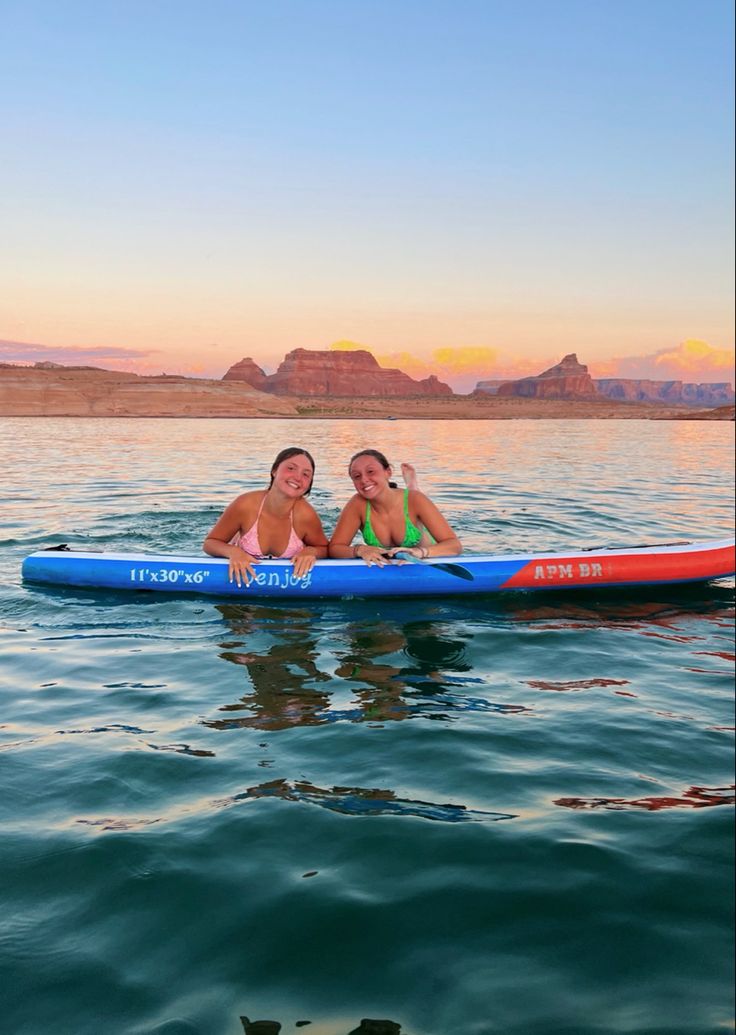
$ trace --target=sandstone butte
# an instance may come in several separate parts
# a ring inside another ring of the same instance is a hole
[[[599,394],[588,372],[587,366],[579,363],[575,354],[571,354],[564,357],[560,363],[534,377],[529,377],[501,384],[496,391],[499,397],[511,396],[542,399],[581,399],[588,400],[594,398]]]
[[[453,396],[452,388],[432,375],[425,379],[417,381],[400,370],[381,367],[373,355],[365,350],[340,351],[299,349],[289,352],[273,375],[267,375],[251,358],[245,358],[228,370],[222,379],[243,381],[262,391],[279,395],[308,397],[317,396],[336,398],[370,397]]]
[[[0,363],[0,416],[240,417],[269,418],[273,417],[483,419],[548,418],[733,419],[733,405],[695,412],[693,406],[655,401],[619,401],[590,390],[587,370],[572,355],[537,379],[558,390],[569,373],[568,390],[580,390],[582,394],[560,398],[477,391],[470,395],[455,395],[433,376],[419,382],[400,371],[382,369],[368,352],[315,352],[299,349],[289,354],[274,375],[268,375],[249,358],[233,366],[220,381],[169,375],[145,376],[90,367],[69,367],[43,362],[32,367]],[[562,367],[564,375],[552,373]]]

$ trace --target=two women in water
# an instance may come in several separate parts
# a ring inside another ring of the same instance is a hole
[[[407,488],[401,491],[391,479],[392,470],[385,456],[377,450],[364,449],[352,457],[348,470],[356,492],[341,513],[331,540],[327,541],[320,519],[305,497],[311,489],[315,471],[314,460],[306,449],[291,447],[280,452],[272,465],[269,488],[242,494],[227,507],[204,541],[203,550],[212,556],[228,558],[230,579],[240,584],[255,577],[254,565],[266,558],[291,559],[296,577],[307,575],[319,557],[360,558],[368,565],[383,566],[399,554],[407,553],[418,559],[459,554],[463,546],[433,502],[417,488],[416,472],[410,464],[401,465]],[[353,546],[352,541],[360,529],[364,542]]]

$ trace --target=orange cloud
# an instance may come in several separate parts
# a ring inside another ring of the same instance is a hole
[[[380,365],[385,368],[398,368],[415,378],[424,378],[433,373],[437,373],[434,367],[429,365],[425,359],[406,352],[381,353],[371,346],[357,343],[346,340],[341,340],[330,345],[330,350],[337,351],[348,351],[363,350],[371,353]]]
[[[382,367],[397,368],[417,379],[422,379],[432,375],[449,384],[458,392],[471,392],[479,380],[490,379],[513,379],[536,374],[559,361],[559,357],[541,361],[510,357],[494,348],[486,346],[461,346],[435,349],[427,356],[418,356],[403,350],[384,354],[371,346],[344,340],[331,344],[330,350],[345,351],[360,349],[370,352]]]
[[[733,349],[714,348],[704,341],[695,339],[688,339],[674,348],[664,349],[649,355],[618,358],[605,362],[597,362],[592,365],[591,374],[595,377],[620,377],[643,378],[658,380],[679,380],[698,383],[717,382],[733,382],[735,355]]]
[[[660,369],[677,370],[684,374],[700,375],[705,369],[713,373],[717,372],[729,377],[732,375],[734,367],[734,350],[730,350],[713,348],[704,341],[690,339],[683,342],[675,349],[661,352],[656,355],[655,363]]]

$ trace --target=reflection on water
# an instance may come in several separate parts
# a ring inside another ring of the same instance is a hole
[[[371,817],[390,816],[400,818],[412,817],[441,823],[491,822],[516,818],[516,814],[473,809],[461,804],[429,801],[399,797],[390,789],[348,786],[319,787],[306,780],[291,781],[284,779],[277,779],[249,787],[244,791],[223,797],[175,806],[160,815],[127,815],[83,816],[74,818],[75,824],[104,832],[141,830],[160,823],[174,823],[184,818],[265,799],[276,799],[315,806],[350,817]]]
[[[401,1024],[387,1019],[375,1019],[365,1018],[360,1021],[359,1025],[348,1032],[344,1032],[344,1035],[401,1035]],[[280,1022],[269,1020],[260,1020],[252,1021],[246,1016],[241,1016],[240,1019],[244,1029],[245,1035],[279,1035],[282,1029]],[[301,1028],[313,1023],[307,1020],[295,1021],[295,1028]]]
[[[527,683],[530,687],[538,689],[560,692],[569,691],[579,691],[596,687],[620,686],[628,684],[629,680],[612,679],[602,678],[590,678],[592,679],[575,680],[571,680],[559,682],[540,680],[528,680]]]
[[[484,687],[484,680],[468,674],[472,668],[465,654],[473,633],[443,621],[422,620],[399,623],[388,619],[356,620],[322,634],[313,611],[274,609],[257,605],[223,604],[216,606],[227,623],[234,639],[222,643],[219,658],[244,668],[251,689],[237,701],[220,705],[219,717],[203,720],[203,726],[223,730],[243,727],[274,730],[344,721],[382,723],[420,717],[450,721],[455,713],[474,711],[514,714],[531,710],[524,705],[494,702],[478,695],[467,695],[465,687]]]
[[[304,725],[316,725],[326,721],[323,716],[329,705],[329,693],[315,685],[329,681],[330,676],[318,668],[317,640],[311,613],[294,610],[283,612],[267,608],[225,604],[216,606],[229,626],[236,641],[222,643],[221,659],[245,668],[253,689],[238,701],[220,706],[220,712],[248,712],[248,715],[204,721],[204,725],[217,729],[244,727],[275,730]],[[275,639],[268,623],[274,623],[278,638],[266,646],[258,647],[265,639]]]
[[[648,811],[655,811],[672,808],[701,808],[734,804],[736,798],[733,793],[736,789],[736,784],[723,787],[690,787],[679,796],[655,796],[632,799],[601,797],[587,798],[570,797],[557,799],[554,803],[559,806],[572,809],[598,809],[613,810],[640,809]]]
[[[550,591],[543,594],[514,593],[494,598],[494,604],[507,619],[523,623],[548,623],[541,627],[555,630],[577,625],[583,628],[607,626],[631,630],[649,636],[676,634],[678,621],[697,615],[698,619],[731,628],[733,616],[733,588],[719,583],[705,585],[639,588],[635,594],[616,588],[586,592]],[[680,641],[697,640],[696,636],[686,635]]]
[[[281,778],[249,788],[245,791],[218,801],[216,805],[225,806],[263,798],[279,798],[286,801],[307,803],[349,816],[383,816],[390,815],[419,818],[443,822],[492,821],[516,818],[511,814],[469,809],[465,806],[451,803],[436,803],[397,797],[393,791],[377,788],[343,787],[321,788],[306,780],[291,782]]]
[[[730,630],[733,613],[731,590],[714,586],[658,590],[656,599],[632,599],[618,589],[582,599],[577,594],[553,593],[531,603],[527,594],[515,594],[502,600],[463,600],[444,607],[443,617],[401,618],[396,614],[361,613],[344,623],[323,625],[316,610],[227,603],[215,605],[231,632],[220,645],[220,659],[242,667],[249,688],[238,700],[220,704],[218,715],[201,721],[211,729],[247,728],[277,730],[345,721],[380,724],[414,718],[450,721],[467,712],[518,714],[534,710],[528,704],[488,699],[489,682],[475,671],[468,654],[472,640],[490,624],[559,632],[606,628],[697,647],[692,654],[732,662],[732,651],[702,650],[705,635],[683,627],[691,618]],[[628,679],[604,672],[577,679],[526,679],[523,684],[537,690],[568,693],[603,687],[622,697],[636,697]],[[696,671],[718,675],[716,668]]]

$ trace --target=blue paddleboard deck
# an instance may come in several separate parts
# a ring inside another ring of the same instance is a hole
[[[361,560],[320,560],[304,578],[296,578],[289,560],[265,560],[256,565],[256,578],[242,587],[229,580],[227,560],[200,555],[140,554],[54,549],[35,552],[23,560],[22,577],[29,582],[61,586],[186,593],[248,598],[291,598],[296,599],[389,596],[436,596],[489,593],[513,589],[562,589],[669,584],[704,581],[734,575],[734,539],[623,548],[507,555],[468,555],[434,559],[420,564],[390,564],[384,567],[369,567]],[[453,572],[459,566],[466,573]]]

